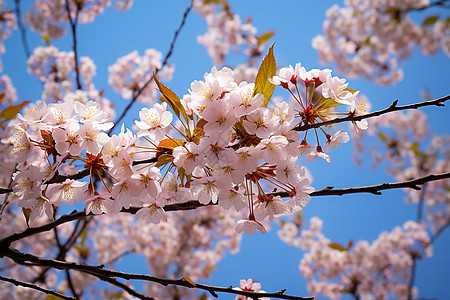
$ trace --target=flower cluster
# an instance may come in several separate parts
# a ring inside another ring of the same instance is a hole
[[[248,21],[243,23],[240,16],[232,13],[229,6],[226,1],[222,1],[219,5],[214,5],[213,1],[194,0],[194,8],[206,19],[208,30],[204,35],[198,37],[198,42],[206,47],[209,54],[217,65],[223,65],[225,57],[230,50],[241,45],[245,47],[244,53],[249,56],[254,55],[259,55],[262,49],[262,45],[256,35],[257,29]],[[219,6],[220,12],[215,11]]]
[[[55,246],[55,234],[51,231],[36,234],[28,238],[17,241],[13,244],[14,248],[22,251],[29,252],[42,257],[49,256],[56,256],[58,250]],[[6,272],[2,274],[19,280],[31,282],[40,276],[44,268],[40,267],[26,267],[15,263],[14,261],[4,257],[0,262],[0,268]],[[0,226],[2,229],[0,233],[0,239],[4,238],[12,234],[23,231],[28,228],[22,213],[10,207],[1,215],[0,222]],[[0,299],[25,299],[40,300],[45,299],[46,295],[23,287],[12,287],[8,282],[0,281]],[[42,279],[40,285],[49,288],[54,288],[60,290],[67,290],[67,283],[65,288],[57,273],[53,271],[48,271]],[[73,223],[66,223],[58,226],[59,237],[61,241],[65,242],[69,237],[74,228]],[[82,273],[73,272],[73,278],[81,291],[87,284],[82,285],[80,279]],[[74,250],[67,255],[68,259],[73,260],[77,257]],[[90,280],[89,284],[95,282],[94,278],[83,274],[84,278]],[[44,225],[46,220],[39,220],[35,225]]]
[[[0,0],[0,56],[5,53],[6,50],[3,41],[7,39],[11,34],[12,30],[15,30],[17,27],[16,18],[12,10],[6,10],[5,7],[5,2],[2,0]],[[4,71],[3,70],[3,65],[0,59],[0,72]]]
[[[2,75],[0,78],[0,97],[2,98],[0,102],[1,104],[5,104],[6,103],[11,104],[17,101],[17,95],[16,90],[11,81],[10,77],[7,75]]]
[[[162,53],[154,49],[146,49],[144,56],[139,56],[138,52],[134,51],[118,59],[116,63],[112,65],[108,68],[109,74],[108,82],[113,88],[117,92],[121,94],[123,98],[130,99],[136,96],[140,90],[139,96],[136,98],[141,102],[149,105],[156,101],[156,93],[155,84],[153,81],[149,82],[156,70],[161,70],[158,74],[158,76],[167,80],[171,80],[175,68],[173,64],[162,68],[162,62],[161,64]]]
[[[25,114],[9,125],[11,153],[19,171],[14,175],[16,203],[31,211],[30,220],[46,215],[51,218],[54,206],[84,201],[87,213],[102,214],[118,213],[122,208],[139,207],[135,217],[155,223],[168,220],[163,206],[195,199],[202,204],[217,204],[225,209],[233,209],[244,214],[245,218],[237,222],[236,231],[252,234],[258,231],[266,233],[264,222],[301,210],[307,203],[313,188],[309,186],[310,180],[305,168],[298,164],[299,154],[305,154],[308,162],[319,156],[330,162],[330,157],[323,151],[318,138],[318,130],[314,129],[317,143],[316,148],[306,142],[307,130],[300,142],[301,134],[293,128],[302,124],[314,124],[339,114],[334,109],[342,103],[351,107],[346,115],[359,113],[357,91],[348,89],[344,79],[331,76],[331,70],[306,70],[298,64],[294,67],[284,68],[269,81],[288,89],[300,107],[275,98],[269,107],[263,95],[255,92],[255,83],[235,82],[234,72],[230,68],[214,69],[201,80],[192,82],[190,91],[181,100],[155,78],[155,82],[174,112],[169,111],[167,103],[157,104],[141,110],[135,123],[136,135],[122,127],[120,134],[109,136],[104,132],[112,126],[109,114],[103,109],[100,101],[87,101],[86,95],[68,94],[58,103],[50,104],[40,101],[28,109]],[[332,134],[319,127],[326,138],[326,151],[349,140],[348,135],[341,130]],[[90,176],[88,182],[78,181],[72,175],[78,170]],[[62,175],[66,176],[63,182],[54,180]],[[362,122],[356,125],[364,129],[368,125]],[[100,188],[94,183],[98,180],[103,184]],[[179,120],[173,125],[174,113]]]
[[[33,6],[28,12],[25,17],[25,21],[30,24],[31,30],[39,32],[40,34],[49,38],[56,39],[60,38],[65,32],[64,23],[68,22],[68,13],[66,5],[66,0],[35,0]],[[70,0],[68,2],[71,18],[74,18],[81,23],[88,23],[93,22],[96,16],[103,13],[104,9],[111,6],[111,0],[94,0],[82,1]],[[116,0],[115,5],[116,9],[124,10],[128,9],[133,5],[133,0]]]
[[[319,218],[315,217],[310,220],[310,229],[299,230],[299,226],[292,223],[286,223],[278,233],[281,239],[287,243],[308,251],[303,257],[299,266],[302,276],[307,279],[309,292],[313,295],[321,294],[332,299],[337,299],[346,294],[352,294],[355,298],[368,299],[387,299],[391,296],[401,299],[407,298],[408,286],[413,259],[423,257],[430,257],[432,253],[432,247],[424,225],[411,221],[406,222],[402,227],[396,227],[390,232],[382,232],[377,239],[371,243],[363,240],[353,246],[352,242],[345,246],[332,242],[321,233],[322,222]]]
[[[184,276],[196,281],[209,278],[217,263],[224,258],[227,252],[235,253],[239,251],[241,236],[232,228],[238,214],[231,211],[223,210],[218,207],[210,207],[197,211],[167,213],[171,215],[167,221],[157,225],[145,222],[133,222],[133,215],[120,214],[96,218],[96,222],[91,224],[89,230],[91,238],[94,244],[95,252],[99,263],[107,265],[113,263],[124,257],[126,253],[136,253],[143,254],[146,258],[148,267],[152,275],[162,278],[175,278]],[[169,288],[156,284],[149,283],[144,286],[148,293],[157,298],[162,299],[174,298],[177,294],[186,297],[196,295],[196,290],[178,287]]]
[[[381,116],[371,121],[369,134],[377,136],[384,146],[371,147],[371,151],[374,158],[374,166],[385,164],[387,172],[391,174],[399,181],[403,181],[434,174],[447,172],[449,168],[450,154],[448,150],[450,139],[449,135],[437,135],[432,133],[427,123],[426,115],[422,111],[414,110],[406,113],[398,112]],[[424,203],[426,216],[432,230],[436,232],[442,227],[448,225],[450,218],[450,206],[449,179],[427,183],[421,191],[409,190],[406,201],[410,203]]]
[[[61,101],[66,94],[73,90],[75,79],[75,60],[73,52],[60,51],[54,46],[48,46],[44,47],[40,46],[34,49],[33,53],[29,58],[27,62],[28,66],[28,72],[38,78],[43,84],[42,99],[46,101]],[[94,86],[92,79],[96,74],[96,67],[93,61],[88,57],[81,57],[79,69],[80,75],[87,90],[93,93],[97,93]]]
[[[385,85],[394,84],[403,79],[403,71],[399,66],[398,60],[410,56],[415,45],[420,46],[423,53],[428,55],[437,52],[441,47],[446,54],[450,56],[450,27],[447,20],[439,20],[439,17],[431,16],[425,19],[421,25],[417,25],[409,16],[411,12],[426,9],[430,4],[430,0],[412,1],[396,0],[392,1],[378,0],[348,1],[343,6],[333,5],[327,12],[327,19],[323,24],[324,36],[320,35],[314,38],[312,42],[313,47],[317,50],[321,59],[324,64],[335,62],[338,68],[349,77],[363,76]]]
[[[240,285],[238,288],[234,288],[237,290],[248,291],[260,293],[265,293],[265,291],[261,290],[261,283],[257,282],[252,279],[248,279],[248,280],[244,279],[240,280]],[[234,299],[239,300],[250,300],[250,297],[242,296],[243,295],[239,295]],[[271,298],[267,298],[263,297],[265,298],[257,298],[264,300],[269,299]]]

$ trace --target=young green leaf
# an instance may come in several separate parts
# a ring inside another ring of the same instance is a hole
[[[179,119],[180,117],[180,112],[186,122],[188,122],[188,118],[185,110],[178,96],[169,88],[164,85],[157,79],[155,75],[154,74],[154,79],[156,84],[157,84],[159,90],[164,97],[166,102],[167,102]]]
[[[160,155],[156,164],[154,165],[157,167],[159,167],[171,162],[172,160],[172,155],[168,154],[164,154]]]
[[[257,36],[258,44],[262,45],[268,42],[273,35],[275,35],[275,31],[269,31],[262,34],[258,37]]]
[[[0,117],[1,119],[2,117],[3,121],[8,121],[14,118],[24,106],[31,102],[29,101],[23,101],[21,104],[13,105],[7,107],[1,112],[0,113]]]
[[[429,16],[423,21],[422,25],[425,26],[430,26],[436,23],[439,19],[439,15],[431,15],[433,16]]]
[[[347,248],[338,243],[329,243],[328,246],[333,249],[340,251],[347,251]]]
[[[271,84],[268,79],[276,75],[276,63],[273,51],[274,43],[270,48],[268,53],[263,60],[257,74],[255,81],[255,87],[253,92],[253,96],[259,93],[261,93],[264,97],[263,107],[267,107],[267,106],[274,91],[275,85]]]

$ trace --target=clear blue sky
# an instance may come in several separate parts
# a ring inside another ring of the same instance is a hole
[[[189,1],[137,1],[129,12],[119,12],[111,8],[97,18],[93,24],[81,24],[78,31],[80,56],[89,55],[97,65],[97,75],[94,81],[97,89],[105,89],[105,97],[117,103],[118,112],[127,103],[107,85],[107,68],[118,58],[136,49],[142,54],[146,48],[155,48],[166,54],[175,30]],[[259,33],[275,29],[275,55],[279,67],[300,62],[307,68],[330,67],[336,75],[341,75],[331,66],[320,66],[317,55],[311,45],[311,39],[321,32],[326,9],[336,1],[286,1],[249,0],[245,1],[230,1],[231,9],[244,20],[250,16]],[[324,234],[334,241],[345,243],[350,239],[374,241],[381,231],[389,230],[409,219],[415,219],[416,206],[404,204],[405,191],[385,191],[382,196],[364,195],[313,198],[304,210],[305,221],[315,215],[324,220]],[[273,292],[286,288],[286,293],[307,297],[306,284],[299,273],[298,268],[302,253],[299,249],[288,246],[279,240],[275,228],[266,235],[244,236],[240,253],[229,256],[219,264],[209,283],[222,286],[238,285],[239,279],[255,278],[261,282],[264,290]],[[405,73],[405,79],[394,87],[382,87],[364,80],[349,80],[352,88],[358,89],[370,99],[373,111],[387,107],[394,99],[399,99],[399,105],[420,101],[420,90],[427,86],[434,97],[446,96],[449,91],[450,59],[442,53],[427,57],[415,50],[413,56],[401,63]],[[188,18],[170,61],[176,65],[175,77],[168,85],[180,96],[186,93],[192,80],[200,80],[205,72],[209,72],[213,64],[205,49],[196,42],[196,37],[206,31],[205,21],[194,11]],[[314,178],[314,187],[318,190],[331,184],[337,188],[360,186],[395,181],[380,169],[371,169],[369,156],[361,167],[355,167],[352,158],[352,142],[332,153],[333,163],[329,164],[322,162],[306,163]],[[450,229],[436,241],[434,258],[418,262],[417,282],[421,298],[448,299],[448,285],[450,281]],[[6,53],[2,57],[5,73],[10,75],[20,98],[34,101],[40,99],[41,85],[33,76],[26,74],[26,62],[18,30],[6,42]],[[449,108],[426,108],[432,128],[438,134],[450,133]],[[71,51],[70,35],[53,43],[64,51]],[[31,48],[44,44],[38,34],[27,32]],[[136,266],[130,267],[130,262],[118,266],[124,271],[145,272],[135,260]],[[142,106],[138,103],[128,116],[128,126]],[[231,62],[243,61],[242,57],[231,55]],[[23,1],[23,11],[32,1]],[[12,9],[14,1],[8,0],[7,7]],[[280,90],[275,91],[281,95],[286,95]],[[221,299],[230,299],[222,294]]]

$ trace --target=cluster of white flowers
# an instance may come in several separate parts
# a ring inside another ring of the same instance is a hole
[[[158,73],[158,76],[166,80],[171,80],[175,68],[174,65],[168,65],[161,69],[162,64],[161,61],[162,53],[154,49],[146,49],[144,56],[139,56],[138,52],[134,51],[118,59],[117,62],[108,68],[109,74],[108,82],[113,88],[117,92],[121,94],[123,98],[130,99],[134,97],[138,91],[146,85],[145,89],[142,90],[137,99],[141,102],[149,105],[155,102],[156,96],[155,81],[148,82],[152,77],[155,71],[160,69],[162,70]]]
[[[333,243],[321,233],[322,222],[319,218],[315,217],[310,220],[310,228],[299,230],[298,226],[293,223],[286,223],[278,233],[281,239],[287,243],[308,251],[303,257],[299,266],[302,276],[308,280],[308,291],[315,296],[321,294],[332,299],[339,299],[345,294],[352,294],[355,298],[368,299],[387,299],[391,296],[400,299],[406,299],[408,292],[408,285],[414,258],[427,257],[432,256],[432,248],[428,234],[425,229],[426,225],[408,221],[401,227],[396,227],[390,232],[382,232],[377,239],[371,243],[363,240],[353,246],[351,242],[346,246]]]
[[[31,30],[39,32],[42,35],[54,39],[60,38],[65,32],[64,23],[68,22],[68,14],[66,4],[66,0],[35,0],[33,6],[28,12],[25,17],[25,21],[30,24]],[[111,6],[111,0],[90,0],[84,1],[70,0],[68,2],[71,18],[76,18],[77,16],[80,23],[88,23],[93,22],[96,16],[103,13],[105,8]],[[118,0],[114,3],[116,8],[122,10],[127,10],[132,6],[133,2],[132,0]]]
[[[25,114],[9,124],[11,153],[19,171],[14,175],[16,203],[20,206],[31,210],[31,220],[45,215],[51,218],[54,206],[84,201],[87,213],[101,214],[118,213],[122,208],[141,207],[135,217],[155,223],[167,220],[163,206],[195,199],[203,204],[216,203],[223,208],[242,212],[245,218],[237,222],[236,231],[252,234],[257,230],[267,232],[262,222],[300,210],[308,203],[309,193],[313,191],[305,168],[298,164],[299,155],[304,153],[307,161],[320,157],[331,160],[318,143],[315,147],[306,143],[306,136],[300,141],[300,133],[291,129],[297,125],[311,123],[334,116],[336,105],[345,104],[352,108],[346,114],[354,113],[357,92],[348,89],[345,80],[331,76],[331,70],[306,70],[297,63],[295,70],[291,67],[281,69],[278,75],[268,80],[286,88],[299,82],[304,82],[305,103],[297,99],[303,111],[281,100],[275,100],[267,109],[263,95],[254,92],[255,83],[235,82],[233,70],[226,68],[218,70],[214,67],[202,80],[192,82],[190,91],[178,103],[170,102],[175,113],[180,119],[177,126],[171,124],[175,116],[168,109],[167,103],[157,104],[141,110],[136,125],[136,135],[122,127],[120,134],[109,136],[104,132],[112,126],[109,114],[103,110],[100,101],[87,101],[86,95],[69,93],[58,103],[50,104],[40,101],[26,110]],[[89,182],[67,179],[60,184],[50,180],[55,176],[68,175],[77,171],[77,161],[91,174]],[[331,135],[322,129],[326,137],[326,151],[349,140],[348,135],[341,130]],[[99,177],[103,185],[100,189],[94,185],[94,176]],[[278,188],[278,193],[266,192]],[[297,87],[298,97],[302,97]],[[358,125],[366,129],[366,124]],[[289,198],[285,202],[281,196]]]
[[[0,56],[5,53],[6,49],[3,43],[3,41],[7,39],[11,34],[12,30],[15,30],[17,27],[16,18],[13,12],[10,10],[5,9],[5,2],[2,0],[0,0]],[[0,72],[4,71],[3,70],[3,65],[1,59],[0,60]]]
[[[243,52],[247,55],[251,55],[253,52],[258,51],[260,45],[256,36],[257,29],[249,22],[243,23],[240,16],[232,13],[226,1],[221,2],[219,5],[215,5],[212,1],[194,0],[194,7],[201,15],[205,17],[207,23],[208,29],[207,33],[198,37],[198,42],[206,47],[209,54],[217,65],[223,65],[225,57],[233,47],[237,47],[244,44],[245,49]],[[220,11],[216,11],[217,6],[219,7]]]
[[[374,165],[386,164],[387,172],[395,176],[396,180],[403,181],[426,176],[432,174],[445,173],[450,168],[450,154],[448,150],[450,143],[450,137],[446,135],[435,135],[428,126],[426,115],[421,111],[417,110],[412,110],[405,113],[399,112],[384,115],[372,120],[368,133],[377,136],[386,147],[371,147],[371,151],[374,158]],[[449,180],[444,180],[427,183],[425,188],[419,191],[409,189],[406,201],[412,203],[424,202],[426,216],[431,228],[435,232],[447,224],[450,217],[450,201]]]
[[[54,46],[40,46],[35,48],[32,54],[27,61],[29,73],[35,75],[43,84],[42,99],[46,101],[61,101],[66,94],[73,90],[75,79],[75,60],[73,51],[66,52],[60,50]],[[96,67],[93,61],[88,57],[80,57],[79,71],[83,80],[86,90],[94,93],[95,88],[92,79],[96,74]]]
[[[394,0],[363,0],[359,1],[347,0],[342,8],[334,4],[327,12],[327,19],[323,24],[324,36],[320,35],[314,38],[312,42],[313,47],[317,50],[323,63],[328,65],[333,61],[343,73],[350,77],[363,76],[385,85],[394,84],[403,79],[403,71],[399,66],[398,60],[410,56],[415,45],[420,46],[423,53],[428,55],[437,52],[441,47],[446,54],[450,56],[450,27],[445,19],[441,20],[434,15],[424,20],[423,24],[417,25],[409,16],[410,12],[426,8],[431,4],[429,0],[412,1]]]
[[[219,261],[223,259],[228,252],[235,253],[239,251],[242,236],[234,230],[233,225],[238,217],[237,213],[217,207],[209,207],[198,211],[174,212],[169,214],[168,221],[156,225],[142,221],[133,223],[133,216],[128,214],[120,214],[96,218],[96,222],[91,224],[89,230],[94,246],[96,255],[100,264],[108,265],[123,257],[125,253],[139,253],[144,255],[152,275],[162,278],[171,278],[185,276],[194,281],[208,279]],[[147,283],[145,288],[149,294],[158,299],[171,299],[177,294],[181,294],[185,297],[196,295],[196,290],[178,287],[168,288],[159,284]]]

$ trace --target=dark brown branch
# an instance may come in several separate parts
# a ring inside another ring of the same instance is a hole
[[[341,196],[346,194],[365,193],[370,193],[376,195],[382,195],[381,191],[390,189],[407,188],[418,190],[422,189],[419,186],[431,181],[440,180],[450,178],[450,172],[446,172],[448,173],[434,174],[407,181],[392,183],[385,183],[377,185],[368,186],[362,187],[349,188],[339,189],[335,189],[331,186],[325,188],[311,193],[310,196],[327,196],[334,195]],[[289,194],[285,192],[277,192],[273,193],[270,193],[276,196],[289,197]]]
[[[102,280],[110,283],[124,290],[131,295],[136,297],[140,299],[149,300],[154,300],[154,298],[150,297],[147,296],[141,293],[140,293],[126,285],[127,284],[122,283],[115,279],[107,276],[97,276],[98,278]]]
[[[343,118],[338,118],[324,122],[312,124],[308,124],[300,126],[293,128],[293,130],[302,131],[322,126],[345,122],[350,121],[359,121],[364,119],[382,115],[391,112],[395,111],[411,109],[415,109],[426,106],[444,106],[444,102],[450,99],[450,95],[444,97],[433,100],[407,105],[401,106],[396,106],[398,101],[394,101],[392,105],[385,109],[378,111],[373,112],[365,115],[355,116],[351,115]],[[76,173],[67,175],[61,175],[57,174],[51,179],[46,182],[46,184],[63,182],[67,179],[75,179],[75,180],[83,178],[89,175],[89,169],[84,169]],[[154,158],[138,161],[134,161],[133,165],[148,163],[153,163],[157,160]],[[0,194],[3,194],[12,192],[12,189],[0,188]],[[331,192],[326,195],[339,195]],[[345,192],[342,194],[350,193],[352,192]],[[329,191],[331,189],[324,189]],[[284,196],[286,194],[280,193]],[[396,186],[391,188],[397,188]]]
[[[441,107],[446,105],[443,103],[450,99],[450,95],[446,96],[433,100],[416,103],[408,105],[401,106],[397,106],[398,100],[395,100],[388,108],[370,113],[356,116],[352,114],[346,117],[340,118],[336,118],[328,121],[317,123],[311,124],[307,124],[295,127],[293,130],[300,131],[305,131],[309,129],[316,128],[333,124],[352,121],[352,122],[374,117],[382,115],[388,113],[396,111],[413,109],[417,109],[421,107],[428,106],[437,106]]]
[[[312,196],[323,196],[352,194],[359,193],[370,193],[376,195],[380,195],[382,190],[402,188],[408,188],[420,190],[419,185],[422,185],[427,182],[450,178],[450,172],[446,173],[438,174],[433,174],[423,177],[403,182],[389,183],[385,183],[377,185],[356,188],[334,189],[332,187],[328,187],[321,190],[315,191],[310,194]],[[20,233],[13,234],[1,240],[0,241],[0,247],[9,247],[12,242],[16,241],[41,232],[48,231],[61,224],[79,219],[86,216],[84,211],[74,211],[70,214],[61,216],[59,219],[44,225],[27,229]],[[202,204],[195,200],[163,206],[165,211],[169,211],[192,210],[200,207],[214,205],[212,204]],[[122,212],[125,212],[135,214],[140,208],[133,207],[128,209],[122,209]],[[272,195],[283,197],[289,197],[289,194],[282,192],[271,193]]]
[[[419,258],[417,255],[411,254],[412,263],[411,270],[411,276],[408,285],[408,294],[407,298],[408,300],[412,300],[413,298],[413,290],[416,272],[417,264],[417,259]],[[416,219],[416,223],[420,223],[422,219],[422,215],[426,190],[427,185],[425,183],[420,193],[420,194]]]
[[[84,169],[72,174],[64,175],[56,174],[49,180],[45,182],[45,184],[60,183],[64,182],[67,179],[71,179],[76,180],[81,179],[87,176],[89,176],[90,172],[90,169]]]
[[[80,81],[80,77],[78,59],[77,45],[76,26],[77,26],[80,7],[77,1],[74,1],[76,8],[75,13],[75,17],[76,18],[72,19],[69,3],[69,0],[65,0],[65,5],[68,17],[72,32],[73,46],[75,65],[75,69],[77,88],[78,90],[82,90],[82,86]]]
[[[161,69],[167,64],[168,60],[172,54],[174,49],[175,43],[177,39],[180,32],[184,26],[188,15],[192,8],[192,1],[186,10],[183,15],[182,21],[179,26],[175,32],[168,51],[166,55],[160,68],[156,69],[151,78],[135,93],[134,93],[132,98],[130,102],[124,110],[120,116],[114,123],[113,127],[109,130],[108,134],[110,135],[114,129],[116,125],[118,125],[135,102],[148,85],[154,80],[154,76],[156,76]]]
[[[102,277],[117,278],[122,278],[128,280],[141,280],[158,283],[164,286],[171,285],[180,286],[208,291],[212,296],[217,297],[216,292],[240,295],[255,299],[266,297],[281,299],[302,300],[313,300],[313,297],[298,297],[284,294],[284,290],[276,293],[259,293],[247,291],[242,291],[236,290],[231,287],[219,287],[195,283],[181,279],[166,279],[143,274],[135,274],[103,269],[104,266],[98,266],[84,265],[76,263],[41,258],[30,254],[23,253],[13,249],[7,248],[0,248],[0,256],[5,256],[11,258],[17,263],[21,264],[27,262],[33,263],[37,265],[50,267],[63,270],[66,269],[75,270],[87,273],[97,277],[101,279]]]
[[[22,44],[24,49],[25,54],[27,59],[29,58],[31,52],[30,51],[28,43],[26,36],[26,30],[23,24],[21,14],[20,4],[20,0],[15,0],[15,12],[18,26],[20,31]]]
[[[6,281],[11,283],[17,286],[21,286],[29,288],[51,295],[58,297],[62,299],[72,300],[76,300],[75,298],[63,295],[52,290],[46,289],[33,284],[28,283],[16,280],[16,279],[0,276],[0,280]]]

